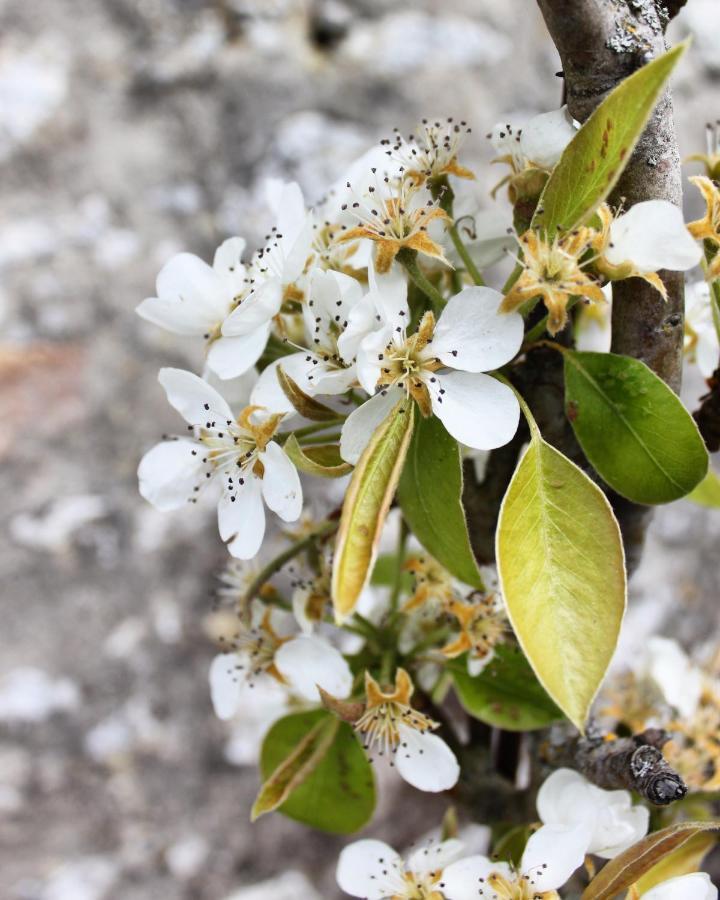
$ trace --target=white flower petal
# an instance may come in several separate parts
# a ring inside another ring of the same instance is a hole
[[[183,300],[152,297],[146,299],[136,307],[136,313],[142,318],[172,333],[187,336],[202,336],[213,330],[220,322],[224,314],[218,315],[215,310]]]
[[[368,268],[368,275],[370,291],[378,313],[385,324],[389,325],[393,330],[397,327],[407,327],[409,323],[409,310],[407,302],[407,282],[404,273],[396,264],[386,273],[380,275],[375,271],[374,264],[371,263]]]
[[[472,677],[478,676],[487,666],[493,659],[495,654],[494,649],[491,649],[482,656],[469,654],[467,660],[467,668],[468,674]]]
[[[202,476],[203,465],[198,443],[189,439],[179,439],[158,443],[142,457],[138,469],[139,489],[140,495],[157,508],[164,511],[176,509],[185,505],[194,494],[194,488],[206,480]]]
[[[312,371],[314,367],[312,360],[306,360],[309,354],[302,352],[284,356],[268,365],[259,376],[250,396],[250,403],[264,408],[275,413],[297,414],[295,409],[283,391],[278,380],[277,373],[278,366],[282,366],[283,371],[306,393],[310,393],[312,389],[307,377]]]
[[[352,689],[353,676],[348,664],[340,652],[319,637],[303,635],[281,645],[275,655],[275,665],[286,680],[291,691],[307,701],[317,702],[320,698],[318,686],[334,696],[341,698],[348,697]]]
[[[265,529],[265,516],[260,479],[252,476],[245,480],[245,484],[237,491],[235,503],[229,504],[225,494],[218,505],[219,526],[236,535],[227,546],[231,556],[240,559],[251,559],[258,553],[263,540]]]
[[[405,890],[406,883],[403,877],[404,869],[402,858],[387,844],[377,840],[367,839],[352,843],[343,849],[339,857],[336,873],[337,883],[346,894],[368,900],[382,900]]]
[[[644,273],[654,272],[660,269],[684,271],[699,264],[702,254],[700,246],[692,237],[686,228],[681,211],[670,202],[662,200],[651,200],[636,204],[614,221],[610,228],[610,244],[605,253],[607,259],[613,266],[631,262],[637,271]]]
[[[720,367],[720,346],[716,331],[712,328],[699,334],[696,350],[696,361],[702,375],[706,378],[710,378],[718,367]]]
[[[241,705],[241,697],[243,681],[236,669],[240,661],[238,655],[234,653],[225,653],[215,656],[210,666],[209,679],[212,704],[216,715],[222,720],[227,720],[231,718],[238,712]]]
[[[352,412],[343,424],[340,443],[340,452],[343,459],[354,465],[358,462],[373,433],[389,414],[396,404],[403,398],[404,394],[400,388],[390,388],[389,390],[376,394]]]
[[[246,335],[234,337],[221,337],[212,342],[206,360],[208,367],[222,379],[231,379],[243,374],[251,369],[263,353],[267,342],[270,327],[266,325]]]
[[[554,890],[563,885],[583,862],[591,839],[591,829],[584,825],[568,827],[557,825],[544,825],[530,837],[525,848],[520,866],[521,872],[529,878],[532,887],[539,892]]]
[[[416,874],[422,874],[439,871],[444,869],[461,856],[465,846],[461,840],[452,838],[439,842],[430,843],[417,849],[407,859],[407,869]]]
[[[463,444],[476,449],[490,450],[502,446],[511,440],[518,427],[520,412],[519,404],[512,390],[489,375],[478,373],[455,372],[436,374],[434,383],[429,383],[433,412],[443,423],[450,434]]]
[[[637,670],[639,676],[649,679],[661,693],[668,704],[676,709],[685,718],[691,717],[697,709],[702,692],[702,674],[691,662],[678,643],[672,639],[654,636],[645,643],[643,656],[640,660]]]
[[[675,877],[661,883],[642,894],[642,900],[715,900],[718,896],[718,890],[712,883],[708,874],[703,872],[698,872]]]
[[[306,215],[304,223],[292,242],[283,240],[283,250],[285,254],[282,272],[282,285],[289,285],[295,282],[304,272],[308,259],[311,254],[313,237],[313,221],[311,215]]]
[[[338,350],[343,360],[348,363],[352,362],[356,357],[362,342],[366,336],[378,329],[377,309],[372,294],[368,293],[355,303],[349,312],[347,318],[348,324],[339,337],[337,342]]]
[[[268,507],[276,513],[285,521],[291,522],[298,519],[302,510],[302,488],[297,470],[284,451],[276,442],[270,441],[260,456],[264,469],[262,481],[262,491],[264,500]]]
[[[458,762],[453,752],[442,738],[429,732],[422,733],[403,724],[398,724],[400,741],[394,760],[398,772],[405,781],[420,790],[431,792],[437,792],[451,789],[457,782],[460,771]]]
[[[495,862],[482,855],[474,855],[450,864],[443,872],[442,879],[444,897],[448,900],[481,900],[486,894],[479,895],[479,886],[481,879],[486,880],[493,873],[497,873],[512,883],[514,879],[511,867],[503,862]],[[487,900],[495,900],[494,892],[490,893],[490,888],[484,888],[488,896]]]
[[[224,321],[222,325],[222,335],[230,337],[248,334],[269,323],[279,311],[282,304],[283,290],[282,284],[278,278],[268,277],[265,281],[258,285],[253,292],[243,299]]]
[[[525,124],[520,135],[520,149],[527,162],[545,169],[552,169],[558,161],[565,148],[576,134],[577,129],[572,118],[565,107],[556,110],[538,115]]]
[[[517,353],[522,343],[524,332],[524,323],[521,315],[517,312],[501,313],[499,307],[503,299],[502,294],[488,287],[469,287],[450,298],[437,323],[432,342],[427,348],[428,355],[436,356],[449,367],[475,373],[492,371],[510,361]]]
[[[214,269],[198,257],[188,253],[182,253],[172,257],[161,270],[156,281],[156,291],[159,299],[192,305],[205,310],[207,314],[215,324],[226,315],[232,298],[222,280]]]
[[[188,371],[174,368],[162,368],[159,373],[158,380],[166,392],[168,401],[183,417],[190,425],[202,425],[208,421],[214,421],[220,425],[234,420],[233,414],[224,398],[203,379]]]
[[[228,285],[237,286],[237,292],[241,291],[245,272],[245,267],[242,262],[242,257],[247,243],[242,237],[233,237],[224,241],[216,250],[213,261],[213,269],[225,280]]]
[[[369,394],[374,393],[380,375],[383,362],[382,357],[393,336],[390,326],[386,326],[369,334],[363,339],[357,353],[356,367],[357,377],[360,384]]]

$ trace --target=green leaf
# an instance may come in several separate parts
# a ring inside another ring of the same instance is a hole
[[[296,411],[306,418],[316,422],[333,421],[338,420],[338,413],[330,408],[311,397],[303,391],[290,376],[286,374],[281,365],[277,365],[276,372],[278,381],[285,395]]]
[[[720,508],[720,477],[710,469],[704,479],[685,498],[701,506],[716,508]]]
[[[563,355],[567,414],[579,442],[589,461],[606,483],[621,495],[637,503],[651,504],[666,503],[686,495],[704,478],[708,467],[708,454],[694,420],[671,389],[642,362],[633,358],[607,353],[566,351]]]
[[[473,677],[468,674],[466,657],[450,661],[446,668],[451,672],[460,703],[470,715],[490,725],[512,731],[526,731],[543,728],[564,716],[538,681],[524,656],[517,648],[500,644],[496,648],[494,658],[479,675]]]
[[[398,488],[398,499],[405,519],[416,537],[429,553],[456,578],[473,587],[483,589],[482,580],[470,544],[464,510],[462,504],[462,463],[458,444],[447,432],[442,423],[437,417],[432,416],[426,419],[420,418],[416,424],[406,463]]]
[[[310,729],[289,754],[272,773],[263,784],[251,811],[251,821],[255,821],[259,817],[276,809],[284,803],[289,797],[311,774],[323,760],[336,736],[341,721],[334,717],[326,717],[321,719]]]
[[[641,895],[666,880],[699,871],[704,858],[717,842],[717,837],[714,833],[702,832],[690,838],[675,850],[668,854],[644,874],[634,885]]]
[[[568,718],[582,731],[592,702],[599,688],[616,645],[626,604],[626,584],[623,547],[619,528],[605,495],[580,469],[540,437],[537,427],[531,423],[532,439],[515,472],[502,503],[496,535],[496,553],[500,583],[512,625],[523,650],[543,687]]]
[[[345,497],[336,542],[332,579],[332,594],[336,620],[340,624],[352,613],[362,590],[372,570],[382,529],[398,483],[412,435],[414,415],[414,403],[403,399],[393,409],[381,425],[376,429],[356,466]]]
[[[300,471],[311,475],[328,478],[334,478],[341,477],[350,473],[353,467],[341,458],[338,444],[324,444],[300,446],[294,434],[291,434],[286,441],[283,448],[290,459]]]
[[[590,883],[582,894],[581,900],[612,900],[622,891],[626,890],[665,857],[702,832],[718,830],[720,824],[709,822],[683,822],[651,834],[608,862]]]
[[[350,725],[339,721],[335,735],[323,758],[280,806],[279,811],[290,818],[324,831],[340,834],[348,834],[358,830],[370,820],[375,806],[375,789],[372,768]],[[286,715],[273,725],[264,740],[261,752],[260,767],[263,778],[267,780],[318,725],[324,726],[331,720],[337,722],[325,709]]]
[[[541,196],[531,227],[554,235],[557,228],[568,231],[586,220],[610,193],[621,175],[673,69],[688,47],[686,41],[639,69],[617,86],[596,109],[566,148],[550,177]]]
[[[514,867],[519,868],[524,850],[528,841],[534,830],[533,825],[518,825],[503,828],[500,836],[494,841],[492,858],[511,863]]]

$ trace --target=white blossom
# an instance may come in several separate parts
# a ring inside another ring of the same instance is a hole
[[[710,294],[710,287],[706,281],[697,281],[686,285],[685,330],[685,353],[688,358],[695,361],[704,377],[709,379],[720,364],[720,345],[714,320]]]
[[[632,804],[632,798],[629,792],[624,790],[607,791],[593,785],[579,773],[571,769],[561,768],[551,774],[540,787],[537,798],[537,807],[540,818],[544,824],[571,826],[585,824],[591,829],[592,835],[587,851],[607,859],[613,858],[646,835],[649,822],[649,812],[646,807]]]
[[[375,287],[370,284],[381,326],[361,340],[356,364],[359,381],[366,391],[374,396],[349,415],[342,429],[341,452],[346,461],[356,463],[373,431],[405,394],[418,401],[424,415],[435,414],[458,441],[475,449],[493,449],[507,443],[515,433],[519,419],[519,404],[512,390],[486,373],[508,363],[519,350],[523,337],[523,321],[519,313],[499,313],[502,295],[488,287],[467,287],[449,300],[436,323],[431,313],[426,313],[416,332],[408,337],[409,312],[404,281],[392,272],[386,277],[377,275]]]
[[[609,229],[609,242],[604,252],[605,259],[613,266],[619,267],[630,264],[634,273],[643,274],[652,273],[662,269],[684,271],[699,264],[702,254],[700,246],[691,236],[686,226],[680,209],[670,202],[663,200],[650,200],[635,204],[626,212],[613,219]]]
[[[204,380],[185,370],[167,368],[160,370],[159,379],[172,406],[184,417],[190,428],[192,435],[161,442],[145,454],[138,468],[140,494],[160,510],[174,510],[195,499],[206,484],[219,485],[218,524],[221,538],[228,543],[231,554],[241,559],[253,558],[260,548],[265,530],[264,503],[286,522],[296,521],[302,510],[302,491],[297,471],[279,444],[271,439],[282,416],[264,414],[248,406],[237,419],[224,398]]]
[[[674,639],[652,636],[645,642],[642,653],[636,665],[636,674],[640,679],[645,680],[661,695],[665,702],[684,717],[689,719],[696,712],[702,694],[703,680],[701,671],[693,665],[679,644]]]
[[[531,119],[522,127],[515,127],[510,123],[499,123],[495,125],[489,137],[501,160],[510,164],[516,173],[530,167],[551,170],[558,161],[565,148],[577,131],[577,125],[568,112],[567,107],[562,108],[538,115]]]
[[[709,875],[701,871],[675,877],[662,882],[641,895],[643,900],[717,900],[718,890],[711,882]]]

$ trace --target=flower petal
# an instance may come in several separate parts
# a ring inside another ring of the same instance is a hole
[[[678,643],[672,639],[655,636],[646,641],[643,655],[638,666],[638,675],[649,679],[660,692],[667,703],[675,708],[685,718],[691,717],[697,709],[702,692],[702,676],[700,671],[694,666]]]
[[[158,380],[166,392],[168,401],[183,417],[190,425],[201,425],[208,421],[214,421],[224,424],[235,419],[225,399],[203,379],[188,371],[175,368],[162,368],[159,373]]]
[[[242,262],[242,257],[247,243],[242,237],[233,237],[224,241],[215,252],[213,262],[213,269],[222,279],[231,292],[231,296],[242,293],[245,286],[245,267]]]
[[[251,404],[261,406],[270,411],[276,413],[297,414],[295,409],[283,391],[277,376],[277,366],[282,366],[284,372],[306,393],[310,393],[312,382],[308,383],[308,375],[312,373],[314,366],[312,359],[308,360],[309,353],[302,352],[288,355],[272,362],[262,371],[250,395]]]
[[[209,670],[209,680],[212,704],[216,715],[222,720],[229,720],[238,712],[241,705],[241,696],[244,680],[238,674],[236,667],[239,662],[239,657],[233,653],[223,653],[214,657]]]
[[[404,395],[401,389],[394,387],[376,394],[352,412],[343,424],[340,443],[340,452],[343,459],[354,465],[358,462],[373,433]]]
[[[583,824],[571,827],[556,825],[544,825],[529,838],[523,854],[520,866],[521,872],[528,878],[533,889],[538,892],[553,890],[563,885],[583,862],[591,839],[591,829]]]
[[[265,325],[255,331],[245,335],[234,337],[221,337],[212,342],[206,360],[208,367],[222,379],[230,379],[243,374],[253,367],[264,351],[268,338],[269,326]]]
[[[274,316],[278,313],[282,304],[283,292],[282,284],[277,277],[269,277],[260,284],[246,297],[239,304],[222,323],[222,335],[230,337],[248,334],[269,323]]]
[[[469,287],[450,298],[438,321],[431,344],[427,348],[428,354],[435,356],[449,367],[475,373],[491,371],[510,361],[517,353],[523,341],[524,327],[522,316],[518,312],[500,313],[499,308],[504,296],[489,287]]]
[[[700,246],[692,237],[686,228],[681,210],[671,203],[663,200],[651,200],[636,204],[612,222],[610,229],[610,244],[605,252],[606,259],[613,265],[631,262],[636,270],[642,273],[648,273],[663,269],[684,271],[699,264],[702,254]]]
[[[377,840],[367,839],[355,842],[344,848],[339,856],[336,874],[337,884],[347,894],[369,900],[382,900],[404,891],[407,884],[403,878],[404,868],[402,859],[388,844]]]
[[[337,341],[338,350],[343,360],[348,363],[352,362],[357,355],[360,345],[364,338],[379,327],[378,314],[372,294],[368,293],[359,300],[349,311],[347,318],[348,324],[339,337]]]
[[[339,651],[319,637],[303,635],[283,644],[275,653],[275,665],[286,680],[291,691],[307,701],[318,702],[320,698],[318,686],[339,699],[348,697],[352,689],[353,677],[349,665]]]
[[[440,418],[450,434],[463,444],[476,449],[489,450],[502,446],[511,440],[518,427],[520,412],[519,404],[512,390],[492,377],[481,373],[468,373],[456,371],[436,374],[434,382],[428,384],[431,396],[433,413]]]
[[[479,895],[479,885],[493,873],[497,873],[512,883],[514,878],[511,868],[507,863],[492,861],[483,855],[473,855],[457,861],[449,865],[443,872],[441,881],[443,886],[443,896],[449,900],[478,900],[486,895]],[[488,900],[494,900],[494,892],[490,893],[488,888]]]
[[[572,118],[565,107],[538,115],[525,124],[520,135],[520,149],[527,162],[545,169],[552,169],[558,161],[568,143],[572,140],[576,133],[577,129]]]
[[[193,495],[195,487],[200,485],[205,479],[201,477],[203,468],[202,455],[198,450],[199,444],[189,439],[178,439],[159,443],[146,453],[141,460],[138,469],[139,489],[140,495],[157,508],[164,511],[172,510],[184,506]]]
[[[405,781],[420,790],[431,792],[437,792],[450,789],[457,783],[460,771],[458,762],[453,752],[442,738],[429,732],[422,733],[403,724],[398,724],[400,740],[394,761],[398,772]]]
[[[262,491],[264,500],[268,507],[276,513],[285,521],[294,521],[300,516],[302,509],[302,489],[298,473],[295,467],[279,444],[271,440],[260,455],[265,470],[262,480]]]
[[[405,328],[409,323],[409,310],[407,302],[407,282],[404,274],[399,266],[394,266],[388,271],[382,274],[376,271],[375,266],[371,263],[368,268],[368,276],[370,291],[378,313],[382,318],[383,322],[392,328],[401,327]]]
[[[407,861],[407,868],[414,873],[421,874],[442,870],[461,856],[465,846],[461,840],[452,838],[438,842],[432,842],[420,847],[411,854]]]
[[[642,895],[642,900],[715,900],[718,896],[718,890],[712,883],[708,874],[703,872],[697,872],[671,878],[657,885]]]
[[[232,556],[241,559],[251,559],[258,553],[263,540],[265,529],[265,516],[260,479],[253,476],[246,479],[245,483],[236,493],[236,500],[233,504],[225,493],[218,504],[218,518],[219,526],[225,534],[235,535],[227,546]]]
[[[191,305],[203,310],[216,323],[226,316],[232,297],[223,281],[214,269],[198,257],[188,253],[180,253],[170,259],[161,270],[156,281],[157,297],[163,300]]]

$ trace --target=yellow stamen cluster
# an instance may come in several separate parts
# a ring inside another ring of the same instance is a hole
[[[392,139],[381,140],[381,144],[388,147],[387,155],[401,162],[405,174],[419,185],[429,180],[436,180],[448,175],[469,179],[475,179],[473,172],[458,163],[458,153],[465,137],[472,132],[465,121],[455,122],[453,118],[449,118],[443,122],[424,119],[416,134],[411,135],[405,140],[397,128]]]
[[[433,199],[422,201],[418,194],[419,186],[412,178],[405,176],[400,179],[397,188],[389,189],[390,179],[385,177],[385,198],[380,197],[381,189],[372,185],[368,187],[369,201],[362,203],[357,200],[342,207],[354,213],[359,220],[359,225],[345,231],[338,241],[347,242],[365,238],[377,244],[375,265],[376,271],[381,274],[389,271],[393,261],[401,249],[413,250],[439,260],[449,266],[441,246],[431,239],[427,233],[429,225],[435,220],[449,220],[448,216]],[[376,201],[372,195],[378,195]]]
[[[571,297],[582,297],[589,301],[604,303],[605,298],[599,283],[584,271],[581,259],[590,247],[595,234],[592,229],[581,227],[567,234],[549,239],[535,231],[528,231],[519,239],[521,250],[523,271],[501,304],[501,311],[509,312],[517,309],[530,299],[541,297],[548,311],[548,332],[554,335],[567,324],[567,308]]]
[[[715,254],[707,272],[707,280],[712,281],[720,277],[720,189],[717,183],[705,176],[696,176],[689,179],[700,189],[706,204],[706,213],[704,217],[688,224],[688,231],[697,239],[710,242],[715,248]]]
[[[403,668],[397,668],[394,690],[384,693],[376,680],[367,671],[365,677],[366,703],[365,713],[355,722],[354,728],[363,736],[366,751],[378,746],[378,755],[392,755],[401,744],[400,725],[423,733],[438,728],[439,724],[410,706],[410,699],[414,691],[414,687],[408,674]]]
[[[241,625],[239,631],[235,633],[230,641],[220,638],[223,652],[229,653],[234,652],[240,653],[248,659],[247,665],[238,663],[234,666],[238,673],[238,680],[245,677],[251,686],[256,678],[264,674],[268,675],[283,684],[285,680],[275,665],[275,655],[280,646],[289,639],[278,636],[271,623],[271,611],[269,607],[264,613],[259,625],[253,627]]]
[[[489,594],[474,602],[455,600],[449,605],[449,611],[457,620],[461,631],[454,641],[442,648],[442,653],[449,658],[454,658],[466,652],[476,659],[486,658],[504,638],[508,630],[508,622],[496,595]]]
[[[403,567],[412,573],[414,580],[414,591],[403,606],[403,611],[408,612],[428,608],[436,615],[447,612],[457,595],[452,577],[448,571],[433,558],[427,555],[408,558]]]
[[[432,379],[432,373],[443,366],[437,359],[428,356],[423,352],[432,339],[435,327],[435,319],[433,313],[428,310],[424,315],[415,334],[401,343],[391,340],[380,357],[382,365],[377,385],[380,389],[395,386],[403,388],[407,395],[416,401],[424,417],[430,416],[432,412],[430,396],[425,379],[428,375]]]
[[[556,900],[559,896],[556,891],[539,892],[533,887],[532,879],[525,875],[518,874],[510,878],[494,871],[484,882],[498,900]],[[483,891],[481,886],[478,896],[482,899]]]
[[[668,730],[673,733],[673,740],[666,745],[664,752],[671,765],[678,770],[690,787],[697,790],[714,791],[720,789],[720,695],[714,687],[707,686],[703,692],[698,709],[691,719],[674,721],[668,725]]]

